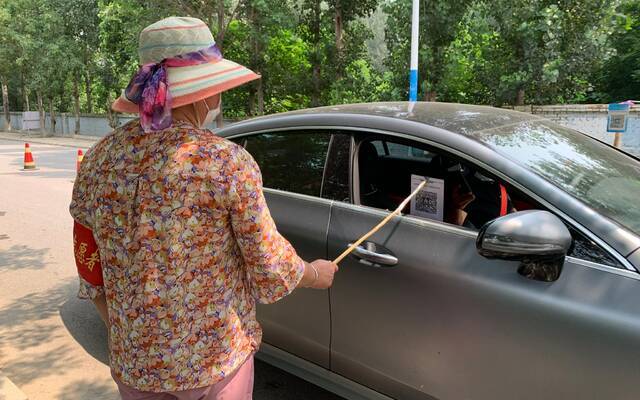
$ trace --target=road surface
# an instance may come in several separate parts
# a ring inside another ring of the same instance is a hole
[[[32,400],[59,399],[63,400],[110,399],[118,398],[115,385],[111,379],[107,362],[106,331],[91,303],[76,299],[77,283],[72,250],[72,220],[68,211],[76,164],[76,149],[32,143],[31,147],[38,171],[21,171],[23,158],[24,143],[16,141],[0,140],[0,375],[5,375]],[[339,398],[317,387],[257,360],[254,394],[256,400],[279,399],[321,399],[338,400]]]

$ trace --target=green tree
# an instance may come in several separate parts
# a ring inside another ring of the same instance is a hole
[[[282,29],[270,39],[265,52],[265,72],[268,78],[265,112],[270,113],[281,112],[308,107],[310,103],[308,77],[311,72],[310,54],[312,50],[310,45],[306,42],[292,29]]]
[[[378,0],[328,0],[328,4],[330,11],[333,15],[335,43],[335,63],[337,75],[339,78],[345,63],[345,40],[344,36],[345,28],[349,23],[359,18],[368,17],[375,11],[378,6]]]
[[[86,112],[93,113],[93,89],[96,72],[95,62],[96,58],[96,52],[99,46],[99,5],[97,0],[48,0],[55,11],[62,17],[61,21],[66,44],[67,56],[74,59],[72,70],[74,81],[83,80],[86,100]],[[79,102],[79,98],[75,98],[76,102]]]
[[[420,24],[419,64],[418,73],[420,81],[419,86],[422,96],[418,96],[428,101],[437,99],[439,91],[444,84],[442,80],[445,67],[445,54],[451,42],[455,39],[458,28],[458,24],[465,14],[469,0],[462,0],[454,2],[446,0],[435,0],[421,3]],[[412,4],[411,0],[387,0],[382,9],[388,14],[386,36],[387,47],[391,51],[386,61],[387,66],[394,74],[394,85],[396,89],[396,94],[406,98],[409,85],[408,77],[409,73]]]
[[[0,8],[0,89],[2,93],[2,100],[6,129],[11,130],[10,106],[9,95],[9,80],[14,74],[16,66],[15,60],[19,51],[17,44],[18,35],[13,29],[11,22],[12,16],[7,6]]]
[[[265,107],[265,88],[269,86],[270,72],[266,67],[266,51],[269,43],[273,38],[278,36],[283,29],[291,29],[294,25],[293,11],[289,4],[280,0],[244,0],[241,8],[249,30],[249,38],[247,51],[250,55],[248,66],[256,72],[262,75],[262,78],[249,86],[248,115],[263,115]]]
[[[133,0],[100,0],[98,4],[99,25],[98,29],[99,44],[98,51],[95,56],[96,73],[99,78],[99,84],[96,89],[96,96],[99,100],[99,108],[106,111],[111,127],[117,126],[117,115],[111,112],[111,104],[120,94],[138,68],[138,60],[137,47],[139,34],[144,27],[158,19],[158,15],[154,12],[155,8],[149,9],[139,1]]]
[[[35,0],[13,0],[8,4],[11,15],[11,22],[17,34],[16,36],[19,41],[19,49],[17,53],[16,64],[21,73],[23,80],[23,90],[25,97],[26,108],[29,109],[29,93],[36,93],[37,106],[40,116],[40,126],[43,131],[45,121],[44,96],[48,94],[50,83],[49,74],[56,67],[55,63],[60,61],[58,55],[58,47],[61,40],[61,23],[59,15],[51,8],[49,3]]]
[[[498,0],[485,5],[491,10],[489,21],[502,44],[512,56],[510,65],[501,65],[505,70],[500,82],[504,89],[512,93],[512,103],[519,105],[524,104],[526,93],[530,93],[528,101],[536,103],[567,101],[577,97],[588,88],[587,78],[598,62],[606,57],[605,48],[607,33],[616,2],[608,0],[568,0],[560,2],[547,0],[530,1],[526,0]]]
[[[618,10],[619,30],[611,36],[611,48],[616,52],[609,59],[605,61],[602,67],[595,75],[596,92],[592,96],[596,101],[605,102],[614,102],[629,99],[636,100],[640,99],[640,3],[632,0],[620,6]]]
[[[194,0],[140,0],[149,8],[161,8],[166,16],[175,15],[189,16],[201,19],[206,22],[213,31],[216,37],[215,40],[220,48],[224,48],[224,41],[230,25],[239,15],[244,0],[214,0],[210,1]],[[277,12],[277,8],[271,11]]]
[[[332,39],[330,31],[326,29],[326,22],[331,20],[327,16],[326,12],[323,12],[321,0],[302,0],[296,4],[300,19],[301,25],[299,29],[301,36],[310,46],[309,61],[312,67],[310,94],[312,107],[320,106],[322,93],[325,85],[322,79],[323,65],[327,65],[327,41]]]
[[[477,2],[472,4],[458,26],[456,37],[447,50],[446,57],[444,100],[492,104],[496,105],[533,103],[540,104],[574,102],[584,101],[592,86],[590,75],[607,57],[606,42],[612,28],[611,21],[614,10],[608,2],[593,1],[590,7],[578,1],[555,2],[549,1],[536,1],[508,2]]]

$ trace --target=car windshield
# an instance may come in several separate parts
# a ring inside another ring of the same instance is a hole
[[[581,200],[594,209],[640,235],[640,162],[633,158],[577,131],[562,127],[548,121],[535,120],[522,122],[493,129],[479,131],[471,134],[503,155],[535,172],[573,196]]]

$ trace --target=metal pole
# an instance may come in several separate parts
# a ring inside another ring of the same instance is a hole
[[[419,0],[413,0],[411,47],[410,77],[409,101],[413,102],[417,101],[418,77],[418,63],[419,31]]]
[[[613,146],[617,148],[619,148],[621,147],[622,133],[620,132],[616,132],[615,134]]]

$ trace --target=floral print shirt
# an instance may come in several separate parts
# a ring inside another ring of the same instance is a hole
[[[261,330],[255,315],[255,302],[272,303],[290,293],[303,277],[304,264],[290,244],[278,232],[263,197],[261,174],[255,161],[243,148],[208,131],[183,123],[165,130],[144,134],[138,120],[134,120],[108,135],[95,145],[84,159],[75,183],[70,211],[75,221],[91,229],[99,250],[104,286],[94,286],[81,278],[79,294],[80,298],[94,298],[104,292],[108,307],[110,360],[113,373],[126,384],[143,391],[161,392],[186,390],[215,384],[242,364],[260,346]]]

